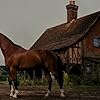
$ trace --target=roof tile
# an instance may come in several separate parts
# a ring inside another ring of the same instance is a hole
[[[86,34],[91,27],[98,19],[99,17],[100,19],[100,11],[96,12],[92,14],[82,17],[78,19],[74,19],[69,23],[64,23],[54,27],[47,29],[37,41],[33,45],[30,49],[44,49],[55,50],[61,48],[68,48],[66,47],[70,46],[76,42]]]

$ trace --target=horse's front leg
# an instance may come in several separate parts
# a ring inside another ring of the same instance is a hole
[[[14,94],[14,86],[11,80],[9,79],[10,91],[10,96],[14,97],[13,96]]]
[[[9,80],[10,90],[11,88],[10,92],[10,96],[14,97],[15,98],[19,97],[18,96],[18,89],[17,85],[18,87],[17,80],[17,70],[15,69],[11,69],[10,71]]]
[[[9,81],[10,89],[10,96],[16,98],[17,98],[18,94],[18,90],[16,81]]]
[[[18,79],[14,80],[14,89],[15,89],[13,97],[16,98],[18,98],[18,93],[19,93],[18,89],[17,85],[18,87],[17,80]]]

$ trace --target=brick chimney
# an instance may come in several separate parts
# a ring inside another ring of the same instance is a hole
[[[75,0],[69,0],[69,4],[66,6],[67,12],[67,22],[69,22],[73,20],[73,19],[77,19],[77,13],[78,7],[79,6],[75,5]]]

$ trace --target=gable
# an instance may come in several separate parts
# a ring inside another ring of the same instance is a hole
[[[30,49],[45,49],[54,50],[62,48],[66,48],[74,44],[75,43],[85,35],[86,35],[86,34],[94,23],[97,21],[100,15],[100,11],[95,13],[94,13],[74,20],[74,19],[69,23],[64,23],[60,25],[47,29],[42,35]]]

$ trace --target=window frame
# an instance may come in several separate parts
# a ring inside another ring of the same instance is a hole
[[[100,36],[94,36],[93,39],[93,46],[97,48],[100,48]]]

